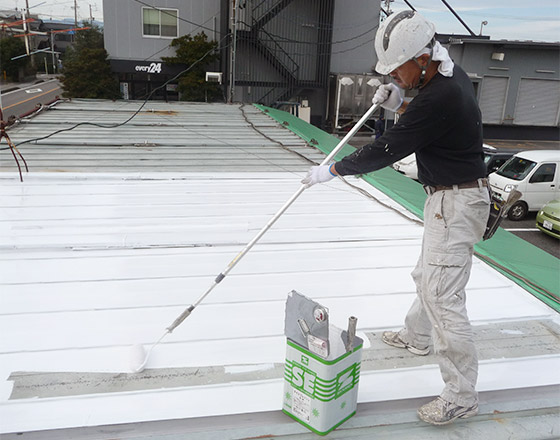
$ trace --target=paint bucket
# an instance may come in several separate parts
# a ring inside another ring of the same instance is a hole
[[[286,309],[286,327],[287,345],[284,380],[283,412],[317,434],[325,435],[332,431],[354,415],[357,407],[358,388],[363,342],[361,338],[353,336],[353,344],[348,345],[348,333],[328,323],[321,328],[323,333],[320,337],[313,335],[315,322],[309,314],[309,310],[315,311],[319,306],[323,312],[327,310],[296,292],[291,292]],[[294,330],[294,322],[311,322],[307,327],[298,332]],[[294,306],[290,308],[290,299],[295,297],[294,293],[298,295]],[[323,338],[327,330],[327,340]],[[326,348],[320,341],[326,342]]]

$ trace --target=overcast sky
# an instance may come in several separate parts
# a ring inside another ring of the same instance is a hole
[[[479,33],[483,20],[489,23],[483,27],[483,34],[488,35],[493,39],[501,39],[547,41],[560,41],[560,0],[447,0],[475,34]],[[440,0],[408,0],[412,6],[436,24],[437,31],[441,33],[457,33],[464,34],[469,33]],[[28,0],[32,12],[40,15],[45,18],[61,19],[66,18],[74,18],[74,0]],[[102,21],[102,0],[77,0],[79,20],[89,18],[91,5],[93,18]],[[0,0],[0,9],[25,8],[25,0]],[[397,11],[409,8],[403,0],[396,0],[390,4],[393,11]],[[353,2],[371,1],[373,0],[343,0],[350,7]],[[146,3],[158,5],[158,0],[142,0]],[[112,0],[122,2],[126,1],[131,2],[135,0]],[[385,6],[384,0],[381,6]]]
[[[28,0],[31,13],[40,15],[42,18],[51,19],[74,19],[74,0]],[[78,20],[89,19],[90,15],[90,5],[91,5],[93,17],[98,21],[102,21],[102,0],[77,0],[78,10]],[[26,7],[26,0],[0,0],[0,9],[14,9],[15,7],[21,9]],[[112,0],[115,1],[129,1],[127,0]]]

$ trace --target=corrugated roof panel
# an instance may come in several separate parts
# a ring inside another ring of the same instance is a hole
[[[144,171],[173,172],[268,172],[281,170],[296,171],[305,171],[310,163],[299,155],[304,154],[312,160],[319,159],[323,156],[298,137],[281,127],[254,107],[241,105],[229,106],[213,104],[187,105],[183,103],[166,104],[162,103],[151,103],[127,124],[112,128],[102,128],[89,125],[81,125],[71,131],[64,131],[47,138],[51,133],[69,128],[78,123],[88,122],[108,126],[127,121],[141,103],[111,103],[102,101],[98,105],[79,101],[61,104],[35,118],[27,120],[10,131],[10,137],[18,147],[33,172],[47,171],[124,172]],[[12,171],[18,169],[9,155],[0,163],[0,171]],[[299,154],[285,154],[286,148]],[[18,144],[33,139],[40,139],[29,143]]]
[[[178,120],[216,114],[213,147],[203,144],[209,137],[198,132],[182,147],[168,147],[163,154],[173,165],[159,166],[160,146],[150,151],[133,147],[100,148],[86,131],[67,134],[68,149],[58,146],[54,136],[40,145],[21,148],[32,169],[22,184],[12,166],[3,161],[0,183],[0,376],[0,432],[19,432],[280,410],[282,402],[282,365],[285,357],[284,306],[288,292],[295,289],[330,308],[332,323],[345,328],[348,316],[357,315],[359,331],[365,342],[359,398],[362,403],[439,394],[441,382],[435,357],[416,359],[379,347],[379,331],[400,326],[416,292],[410,275],[420,249],[422,227],[401,215],[402,208],[389,209],[378,202],[391,203],[384,195],[354,177],[349,180],[373,196],[367,197],[338,179],[307,190],[192,315],[153,351],[145,373],[129,374],[131,344],[153,344],[183,309],[194,302],[247,243],[298,188],[310,162],[280,146],[279,141],[321,161],[321,155],[250,106],[243,111],[266,137],[247,124],[238,106],[157,103],[158,108],[176,111]],[[556,384],[559,359],[558,341],[546,339],[546,333],[558,334],[558,314],[489,267],[475,259],[468,289],[468,307],[481,349],[480,391]],[[107,120],[124,110],[118,103],[79,102],[65,103],[60,109],[77,120],[79,115],[103,114]],[[53,109],[10,132],[13,138],[24,139],[30,127],[45,134],[57,128]],[[167,126],[157,125],[157,115],[146,133],[170,143]],[[123,135],[117,128],[99,141],[107,145]],[[104,151],[120,150],[110,165],[103,164]],[[237,120],[238,140],[230,140],[234,129],[220,122]],[[140,139],[132,127],[125,126],[130,142]],[[91,166],[78,161],[76,152],[80,150]],[[211,149],[220,148],[220,153],[210,158]],[[492,349],[504,343],[508,349]],[[83,140],[92,146],[77,146]]]

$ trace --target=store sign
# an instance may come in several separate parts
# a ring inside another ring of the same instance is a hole
[[[160,62],[153,62],[148,65],[136,65],[134,69],[138,72],[153,73],[157,73],[157,74],[161,73],[162,69],[162,63]]]
[[[180,73],[189,66],[182,64],[169,64],[159,61],[154,61],[154,62],[142,60],[110,60],[112,70],[116,73],[128,73],[141,75],[151,74],[158,75],[176,75]]]

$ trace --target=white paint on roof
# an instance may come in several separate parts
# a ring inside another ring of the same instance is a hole
[[[130,345],[154,343],[177,316],[200,296],[213,280],[296,190],[307,165],[301,157],[295,171],[264,172],[257,164],[252,172],[145,172],[132,167],[129,172],[79,173],[45,173],[32,171],[21,184],[13,170],[0,175],[0,433],[277,410],[282,406],[282,379],[156,389],[59,397],[10,399],[13,383],[7,380],[13,372],[128,372]],[[357,316],[359,332],[399,328],[416,293],[410,275],[420,250],[422,227],[337,181],[308,189],[188,319],[152,351],[148,369],[223,366],[230,373],[264,371],[285,360],[284,307],[287,295],[293,288],[330,308],[331,323],[344,329],[349,315]],[[558,320],[554,311],[483,263],[475,259],[467,296],[470,316],[475,325],[544,318]],[[414,368],[362,372],[359,402],[370,402],[438,394],[442,384],[437,366],[430,365]],[[559,353],[547,356],[483,361],[480,370],[480,391],[558,383]],[[351,180],[382,200],[387,197],[356,179]],[[207,107],[178,105],[191,111]],[[276,148],[267,140],[260,149]]]

